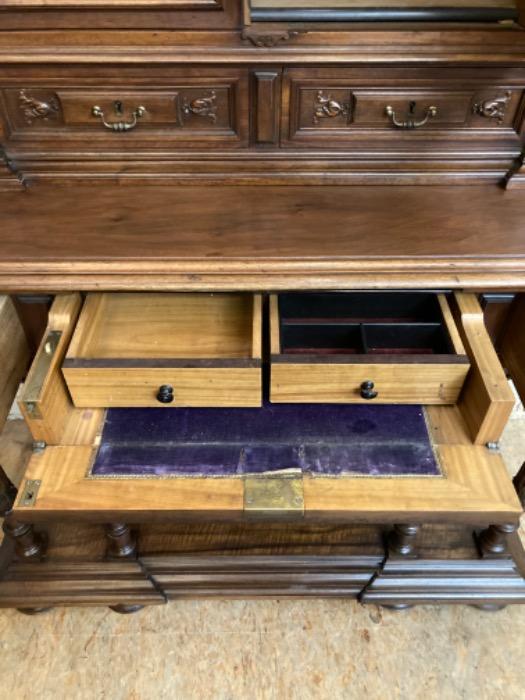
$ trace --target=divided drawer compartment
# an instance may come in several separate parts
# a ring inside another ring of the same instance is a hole
[[[62,367],[63,375],[75,406],[81,408],[132,407],[231,406],[261,406],[261,296],[248,294],[162,293],[94,293],[87,296]]]
[[[359,402],[449,404],[457,401],[470,366],[445,294],[425,292],[329,292],[325,293],[294,293],[275,295],[270,298],[271,354],[271,381],[270,398],[272,402]]]

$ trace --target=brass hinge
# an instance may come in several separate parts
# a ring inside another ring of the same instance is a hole
[[[31,507],[35,505],[38,494],[41,484],[41,480],[36,480],[26,479],[19,501],[19,505],[25,507]]]
[[[302,475],[289,474],[250,476],[244,478],[244,512],[247,517],[255,519],[295,519],[302,518],[304,514],[304,504],[303,479]]]

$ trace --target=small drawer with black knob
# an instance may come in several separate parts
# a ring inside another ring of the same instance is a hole
[[[87,296],[62,367],[63,375],[75,406],[82,408],[128,407],[164,407],[199,406],[248,407],[261,405],[261,296],[248,294],[164,293],[94,293]]]
[[[357,402],[451,404],[457,401],[470,365],[452,315],[446,294],[429,292],[329,292],[325,293],[286,293],[270,297],[271,355],[271,381],[270,398],[272,402]]]

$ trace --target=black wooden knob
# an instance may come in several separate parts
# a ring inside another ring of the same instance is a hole
[[[375,385],[373,381],[367,380],[361,383],[360,390],[361,388],[360,394],[362,398],[368,400],[376,398],[378,396],[378,392],[374,390]]]
[[[169,385],[162,385],[159,389],[157,395],[157,400],[160,402],[165,404],[172,403],[174,399],[173,391],[173,387]]]

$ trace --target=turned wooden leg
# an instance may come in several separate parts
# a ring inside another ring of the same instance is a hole
[[[134,558],[136,555],[136,543],[128,526],[123,523],[111,523],[106,526],[106,537],[108,541],[107,556],[110,558],[115,558],[119,559],[126,558]],[[130,604],[123,603],[109,606],[111,610],[120,614],[130,614],[141,610],[144,606],[137,604]]]
[[[525,507],[525,462],[513,479],[513,483],[519,499],[523,507]]]
[[[507,543],[507,536],[516,531],[518,525],[512,524],[504,524],[500,525],[491,525],[480,533],[477,537],[477,543],[482,557],[489,558],[495,558],[508,556]]]
[[[21,558],[26,559],[41,559],[44,554],[44,542],[42,538],[34,533],[32,525],[15,520],[11,513],[7,513],[3,526],[4,533],[14,540],[16,554]]]
[[[3,469],[0,464],[0,517],[5,516],[11,509],[17,494],[17,490]]]
[[[389,558],[413,558],[417,557],[415,544],[417,535],[419,530],[419,525],[409,524],[395,524],[388,536],[387,542]],[[390,610],[401,611],[414,607],[409,603],[397,603],[395,604],[388,604],[380,606]]]
[[[128,526],[123,523],[111,523],[106,526],[106,536],[108,543],[107,556],[111,558],[133,558],[136,554],[136,544]]]
[[[388,544],[389,556],[400,557],[416,557],[416,539],[419,529],[419,525],[401,524],[395,524],[393,530],[389,533]]]

